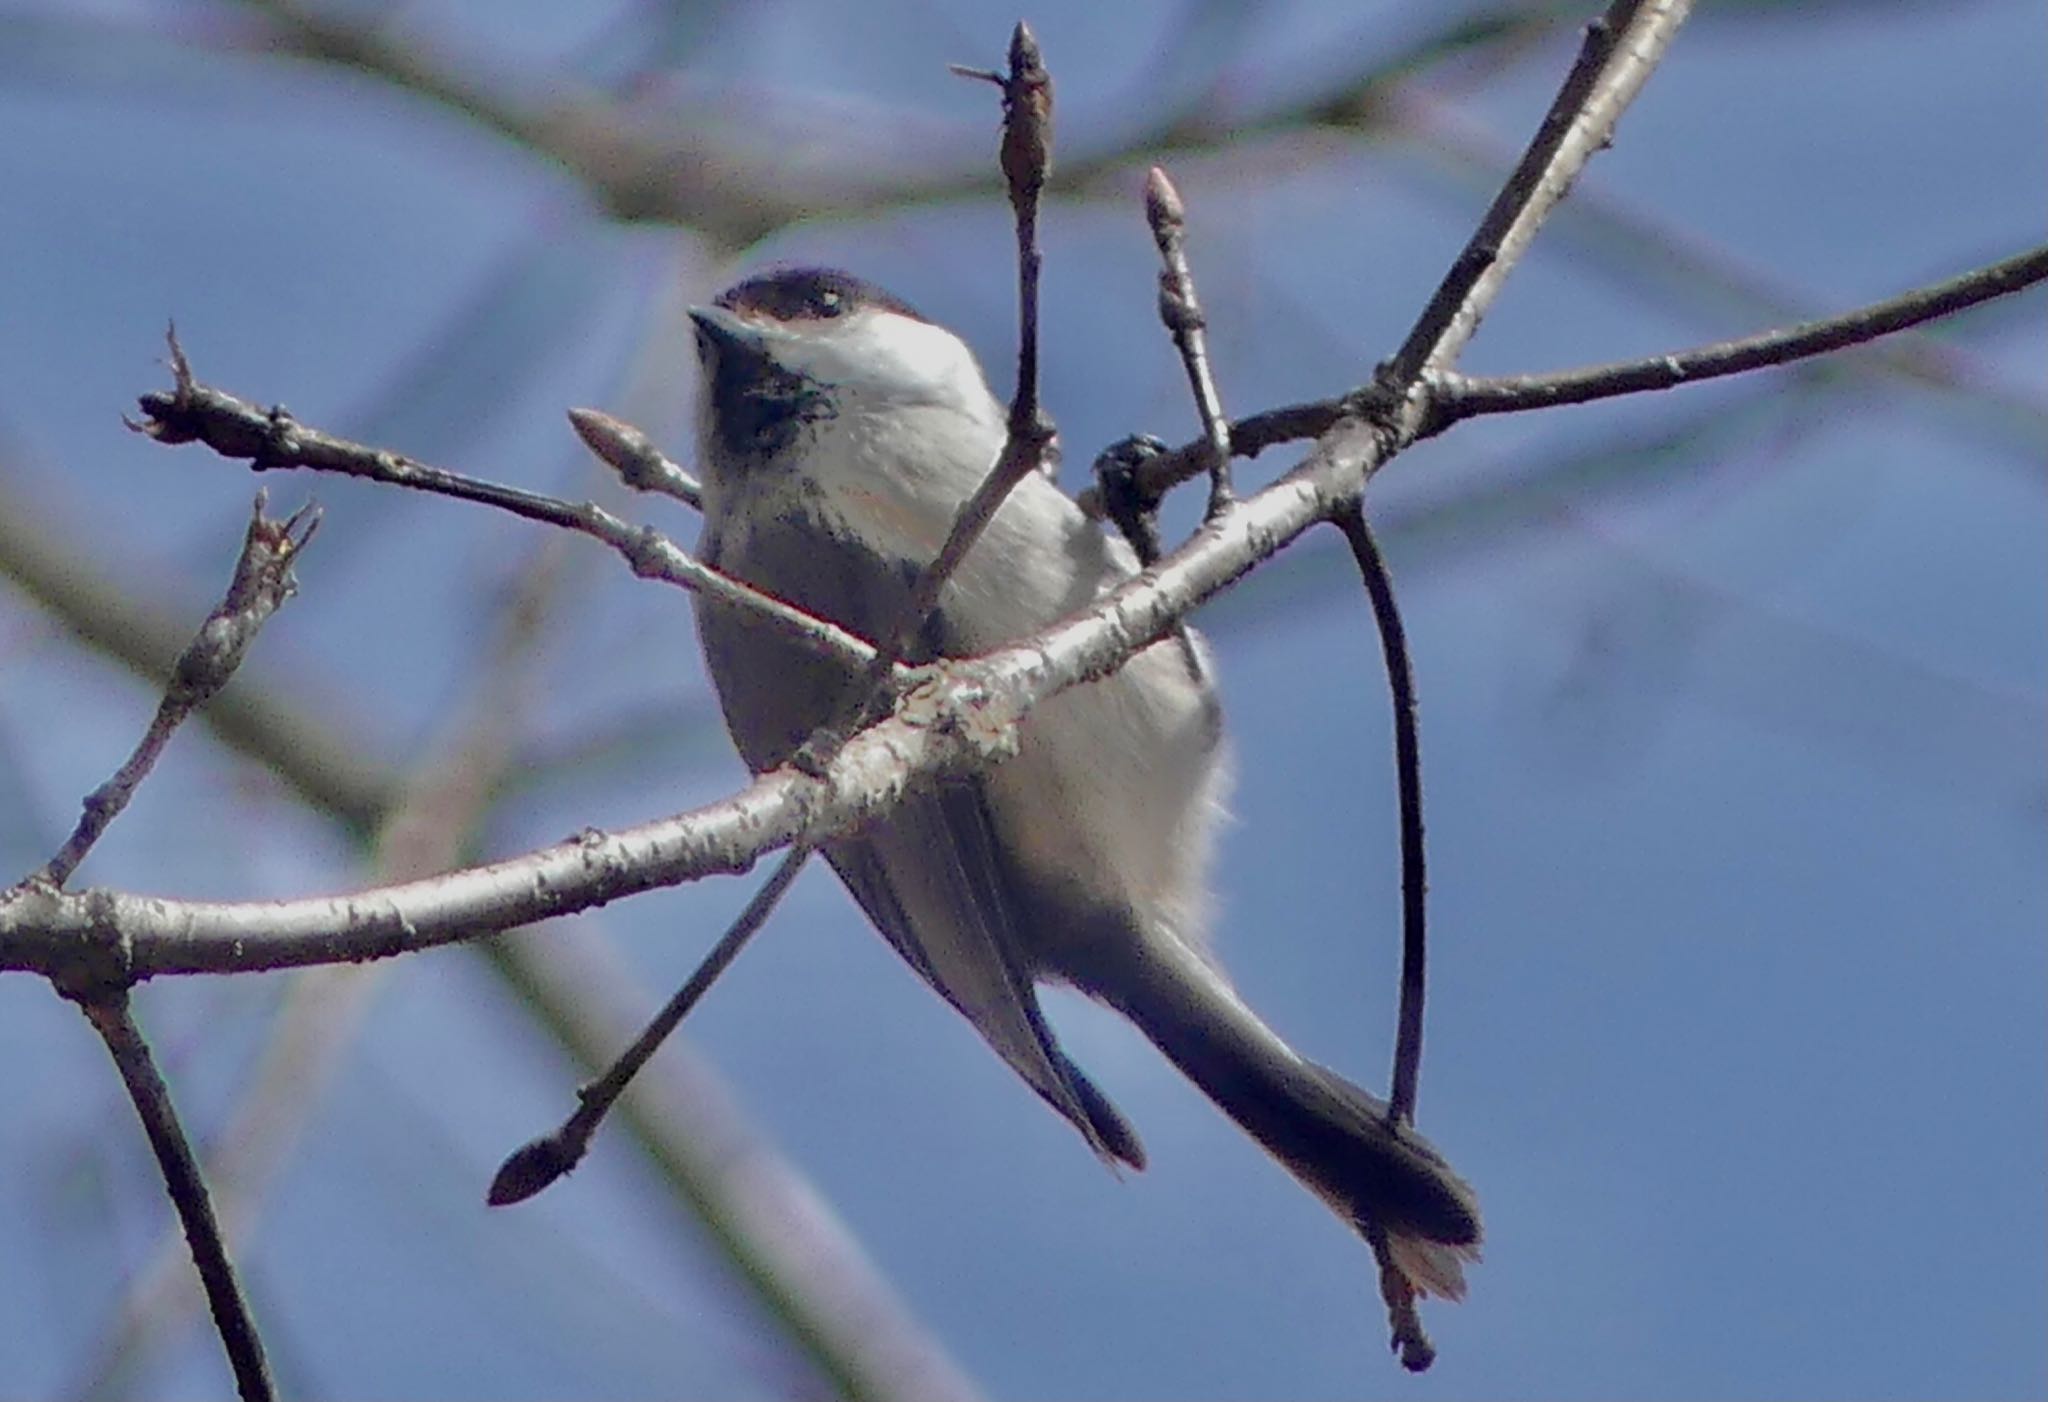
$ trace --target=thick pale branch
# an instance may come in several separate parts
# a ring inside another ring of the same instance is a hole
[[[976,662],[950,664],[899,704],[896,715],[854,736],[815,777],[787,769],[766,774],[736,796],[685,814],[610,834],[593,832],[521,857],[443,876],[342,897],[243,903],[181,901],[106,891],[71,894],[25,887],[0,896],[0,970],[119,981],[171,974],[224,973],[376,958],[457,941],[712,874],[744,871],[760,856],[797,840],[822,841],[885,811],[910,787],[943,772],[980,767],[1001,758],[1029,707],[1066,687],[1107,674],[1210,597],[1354,495],[1389,443],[1414,432],[1418,419],[1381,432],[1353,424],[1334,436],[1300,469],[1240,505],[1146,575],[1128,583],[1069,619]]]

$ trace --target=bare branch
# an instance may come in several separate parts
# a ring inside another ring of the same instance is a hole
[[[203,1177],[150,1050],[133,1019],[126,988],[98,988],[69,991],[107,1047],[143,1125],[184,1232],[243,1402],[267,1402],[274,1394],[262,1345],[225,1247]]]
[[[1436,381],[1434,432],[1467,417],[1589,402],[1620,395],[1652,391],[1785,364],[1864,343],[2011,294],[2048,279],[2048,244],[2004,261],[1834,317],[1652,358],[1531,376],[1471,378],[1449,373]]]
[[[375,840],[377,874],[384,880],[428,876],[455,868],[487,816],[499,783],[514,757],[520,718],[530,707],[533,676],[550,600],[559,588],[567,537],[544,536],[513,590],[495,603],[492,646],[472,685],[468,703],[451,714],[444,729],[450,751],[424,768],[380,826]],[[250,1239],[263,1202],[314,1114],[376,991],[381,967],[334,966],[302,972],[290,981],[261,1051],[230,1116],[208,1146],[203,1170],[213,1190],[224,1240],[233,1252]],[[184,1317],[190,1295],[182,1287],[184,1248],[175,1236],[166,1234],[147,1267],[131,1276],[101,1344],[91,1352],[89,1371],[69,1393],[86,1398],[120,1395],[150,1340],[170,1332]]]
[[[852,1402],[969,1402],[980,1394],[916,1321],[816,1189],[756,1130],[710,1066],[683,1046],[671,1046],[652,1075],[639,1076],[619,1106],[648,1161],[678,1201],[690,1207],[689,1229],[707,1234],[763,1309],[817,1367],[831,1395]],[[605,942],[552,940],[531,936],[491,943],[485,952],[582,1066],[598,1069],[641,1021],[642,979]]]
[[[1551,223],[1545,234],[1557,248],[1588,262],[1597,277],[1673,310],[1726,309],[1759,325],[1794,325],[1821,316],[1804,295],[1677,222],[1583,183],[1574,189],[1565,219]],[[2020,429],[2033,459],[2048,433],[2048,405],[2041,396],[1997,383],[1984,366],[1951,339],[1912,334],[1888,336],[1866,356],[1839,361],[1830,367],[1867,382],[1903,382],[1939,395],[1957,397]],[[1414,134],[1461,179],[1484,177],[1512,163],[1491,138],[1430,93],[1402,91],[1393,108],[1400,125]]]
[[[710,874],[746,870],[760,855],[796,841],[821,842],[888,810],[908,789],[943,773],[972,771],[1006,755],[1031,707],[1062,689],[1107,675],[1175,626],[1182,617],[1330,513],[1359,488],[1386,448],[1379,434],[1355,424],[1331,439],[1299,469],[1254,496],[1140,577],[1104,595],[1084,610],[986,657],[936,668],[890,717],[853,736],[815,776],[788,767],[763,775],[737,795],[688,813],[608,834],[595,831],[521,857],[355,895],[274,902],[186,902],[98,890],[76,895],[26,885],[0,894],[0,968],[64,976],[87,970],[110,982],[169,974],[221,973],[383,957],[466,939]]]
[[[1039,282],[1042,259],[1037,237],[1038,203],[1052,164],[1052,82],[1033,32],[1021,20],[1013,30],[1006,74],[954,66],[959,75],[994,82],[1002,91],[1003,131],[1000,158],[1013,210],[1018,257],[1019,336],[1016,383],[1009,411],[1007,438],[995,464],[957,515],[937,556],[925,566],[914,587],[895,637],[889,640],[882,656],[891,664],[901,658],[936,606],[944,586],[1019,482],[1044,468],[1056,434],[1039,401]],[[877,682],[885,664],[878,659],[870,678]]]
[[[247,459],[256,471],[304,467],[425,491],[489,506],[534,521],[576,531],[613,548],[638,576],[673,584],[755,613],[822,654],[863,667],[875,659],[874,647],[844,630],[731,579],[700,562],[653,528],[633,526],[590,502],[572,503],[436,468],[391,451],[356,443],[301,424],[280,406],[267,411],[195,380],[173,337],[174,390],[141,395],[139,403],[146,419],[130,426],[164,444],[201,442],[224,457]]]
[[[1426,371],[1448,369],[1468,342],[1522,253],[1593,154],[1609,144],[1615,124],[1663,53],[1689,9],[1688,0],[1615,0],[1604,17],[1589,27],[1581,53],[1522,159],[1392,360],[1374,377],[1378,386],[1400,406],[1370,423],[1343,420],[1320,438],[1305,467],[1356,457],[1363,483],[1387,458],[1414,442],[1428,420]],[[1416,1311],[1417,1279],[1402,1261],[1397,1243],[1384,1233],[1370,1233],[1395,1344],[1410,1369],[1426,1368],[1434,1356]],[[1403,982],[1403,1015],[1418,1019],[1403,1030],[1399,1048],[1420,1056],[1420,989]],[[1339,507],[1359,527],[1352,544],[1370,546],[1358,498]],[[1421,978],[1420,949],[1404,950],[1404,969]],[[1370,588],[1375,571],[1360,557]],[[1414,829],[1419,859],[1419,809]],[[1404,879],[1404,912],[1410,893]]]
[[[1614,0],[1603,17],[1587,26],[1580,55],[1517,166],[1390,363],[1384,378],[1399,387],[1413,383],[1425,367],[1446,368],[1455,362],[1513,267],[1553,208],[1562,200],[1591,156],[1610,142],[1616,122],[1654,68],[1691,7],[1688,0]]]
[[[592,1136],[621,1093],[768,918],[811,854],[811,848],[800,845],[794,846],[673,997],[603,1075],[578,1089],[579,1107],[556,1129],[527,1143],[505,1159],[487,1191],[487,1202],[498,1207],[529,1199],[575,1168],[584,1156]]]
[[[281,522],[266,517],[267,495],[259,491],[230,584],[222,600],[178,658],[164,696],[146,732],[126,762],[86,798],[80,820],[61,849],[31,879],[62,887],[152,770],[177,727],[225,685],[271,614],[297,589],[291,567],[318,527],[319,511],[309,504]]]
[[[263,22],[245,34],[209,30],[213,47],[255,49],[348,70],[425,101],[556,164],[581,184],[595,202],[623,220],[661,220],[693,226],[730,250],[742,248],[799,219],[851,215],[994,193],[985,165],[948,147],[882,176],[862,179],[799,169],[738,141],[720,138],[720,121],[648,108],[557,71],[538,90],[436,50],[432,40],[402,25],[291,0],[241,0]],[[1232,144],[1304,133],[1355,133],[1381,122],[1390,93],[1418,76],[1475,50],[1524,46],[1559,24],[1553,9],[1502,3],[1487,11],[1462,13],[1392,52],[1362,36],[1352,44],[1363,56],[1357,70],[1231,122],[1217,121],[1210,92],[1194,89],[1178,106],[1158,107],[1152,124],[1114,147],[1070,160],[1048,186],[1054,194],[1085,197],[1122,185],[1120,175],[1127,167],[1223,150]],[[989,70],[959,67],[968,76],[1000,79]]]
[[[1426,920],[1427,882],[1415,685],[1405,633],[1385,561],[1359,502],[1332,518],[1349,543],[1376,620],[1391,697],[1395,739],[1401,863],[1403,944],[1396,1044],[1388,1114],[1396,1122],[1413,1123],[1420,1068],[1426,988]]]

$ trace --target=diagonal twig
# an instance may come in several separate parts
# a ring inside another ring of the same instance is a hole
[[[659,1011],[630,1046],[600,1076],[578,1089],[578,1107],[560,1126],[515,1150],[501,1165],[488,1190],[487,1201],[492,1206],[510,1205],[533,1197],[579,1164],[598,1126],[626,1087],[769,917],[814,850],[801,843],[793,847],[673,997]]]
[[[2048,244],[1965,274],[1842,315],[1651,358],[1535,375],[1476,378],[1447,373],[1435,386],[1435,432],[1468,417],[1591,402],[1615,396],[1659,390],[1788,363],[1860,344],[1954,313],[2048,280]]]
[[[1038,401],[1038,280],[1042,261],[1037,238],[1038,201],[1051,161],[1051,81],[1032,31],[1021,20],[1012,33],[1008,73],[954,67],[955,73],[996,83],[1004,95],[1001,160],[1015,214],[1020,314],[1018,373],[1004,447],[994,467],[958,513],[941,550],[920,572],[893,635],[883,638],[868,666],[863,701],[846,728],[855,731],[877,714],[892,694],[882,683],[907,653],[951,577],[1018,482],[1042,467],[1055,434]],[[603,1075],[579,1089],[579,1107],[559,1127],[517,1149],[500,1167],[486,1196],[493,1206],[520,1202],[538,1193],[579,1164],[600,1122],[627,1085],[764,923],[813,850],[800,841],[673,997]],[[570,416],[585,442],[628,477],[664,479],[672,491],[676,471],[643,435],[611,417],[581,409]],[[822,762],[817,749],[843,743],[844,735],[826,731],[805,747],[797,763],[814,767]]]
[[[1431,411],[1417,436],[1429,436],[1466,417],[1526,410],[1677,387],[1718,377],[1791,364],[1921,325],[2048,281],[2048,245],[1833,316],[1745,338],[1607,365],[1528,376],[1472,378],[1448,371],[1432,375]],[[1280,444],[1319,437],[1351,413],[1386,412],[1391,398],[1383,387],[1367,386],[1335,398],[1251,414],[1230,424],[1233,454],[1250,458]],[[1208,441],[1200,439],[1149,456],[1136,472],[1135,493],[1154,498],[1204,473]],[[1100,493],[1088,492],[1080,500],[1084,508],[1099,515],[1106,509]]]
[[[514,766],[519,719],[531,708],[534,675],[550,602],[561,586],[566,537],[545,536],[509,593],[494,600],[493,639],[470,687],[470,700],[446,719],[449,752],[424,767],[377,828],[375,870],[380,880],[424,876],[453,869],[471,848],[508,769]],[[336,966],[305,971],[292,979],[273,1018],[268,1039],[230,1116],[208,1146],[203,1169],[214,1190],[217,1212],[231,1252],[250,1240],[265,1202],[311,1119],[371,1005],[386,966]],[[148,1266],[132,1278],[73,1396],[96,1398],[125,1393],[151,1339],[163,1336],[183,1321],[189,1296],[182,1288],[182,1252],[176,1239],[166,1235]]]
[[[637,575],[676,585],[758,615],[820,654],[867,667],[876,654],[870,645],[845,630],[733,580],[698,561],[653,528],[634,526],[590,502],[574,503],[459,474],[302,425],[280,406],[267,410],[195,380],[173,333],[171,339],[174,390],[145,394],[138,399],[145,418],[131,428],[167,445],[200,441],[221,456],[248,460],[253,469],[311,468],[449,496],[588,535],[615,550]]]
[[[1381,377],[1404,389],[1426,369],[1445,370],[1455,362],[1539,228],[1567,193],[1591,157],[1610,143],[1616,124],[1657,65],[1691,9],[1690,0],[1613,0],[1604,14],[1587,26],[1580,54],[1524,154]]]
[[[179,1218],[243,1402],[266,1402],[275,1395],[261,1341],[225,1245],[200,1167],[169,1098],[168,1088],[133,1017],[126,988],[116,987],[69,991],[105,1044],[148,1136],[167,1190]]]
[[[618,1114],[634,1124],[644,1158],[688,1212],[689,1230],[708,1235],[757,1304],[823,1378],[830,1394],[847,1402],[974,1402],[981,1394],[913,1316],[817,1190],[752,1124],[709,1065],[683,1048],[670,1048],[656,1074],[640,1076]],[[485,953],[525,1003],[547,1012],[547,1024],[578,1063],[593,1070],[606,1065],[620,1041],[641,1021],[642,979],[604,942],[530,939],[491,942]]]
[[[178,658],[158,709],[134,751],[110,778],[86,797],[79,821],[62,847],[31,879],[61,888],[152,771],[177,726],[227,684],[265,622],[297,588],[291,567],[318,527],[319,510],[308,504],[280,522],[266,516],[267,494],[258,492],[233,575],[225,595]]]
[[[994,466],[959,511],[938,554],[920,572],[894,637],[886,640],[870,673],[870,682],[878,682],[886,666],[902,659],[937,604],[944,587],[1019,481],[1043,469],[1057,434],[1039,399],[1039,282],[1042,260],[1036,231],[1041,192],[1051,170],[1053,89],[1038,43],[1028,24],[1020,21],[1012,33],[1006,73],[954,65],[955,74],[993,83],[1002,91],[1003,124],[1000,160],[1014,217],[1018,257],[1019,334],[1016,383],[1008,415],[1006,440]],[[880,690],[870,685],[871,698]]]
[[[1359,502],[1331,518],[1346,538],[1370,601],[1381,643],[1391,698],[1395,739],[1402,882],[1403,939],[1396,1049],[1387,1117],[1402,1124],[1413,1122],[1421,1055],[1426,975],[1426,868],[1415,685],[1405,633],[1386,563]]]
[[[86,798],[80,820],[61,849],[22,886],[60,890],[151,772],[180,723],[227,684],[263,626],[297,587],[292,567],[318,527],[319,511],[309,504],[281,521],[267,516],[267,493],[257,493],[232,577],[221,601],[177,659],[160,705],[136,748],[115,774]],[[267,1400],[273,1393],[261,1341],[233,1268],[205,1180],[147,1044],[133,1018],[129,995],[133,973],[120,962],[84,960],[55,985],[78,1005],[105,1044],[142,1123],[179,1220],[242,1398]]]

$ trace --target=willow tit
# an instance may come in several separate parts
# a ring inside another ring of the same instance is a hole
[[[945,782],[823,850],[854,898],[893,947],[1103,1158],[1142,1169],[1146,1156],[1131,1125],[1059,1047],[1036,1001],[1039,981],[1064,982],[1122,1012],[1228,1115],[1356,1229],[1383,1228],[1397,1262],[1419,1289],[1457,1299],[1481,1234],[1474,1194],[1424,1139],[1389,1122],[1386,1104],[1293,1050],[1241,1000],[1205,945],[1206,870],[1227,777],[1219,710],[1201,641],[1191,631],[1153,643],[1111,677],[1062,692],[1033,710],[1014,757],[975,778]],[[794,269],[753,277],[692,311],[702,370],[697,419],[704,516],[701,556],[728,575],[872,640],[897,627],[913,584],[1005,443],[1005,417],[968,346],[888,293],[836,270]],[[1042,474],[1021,481],[949,582],[921,641],[925,659],[985,653],[1077,610],[1137,572],[1136,559]],[[818,728],[845,718],[863,682],[858,671],[821,658],[745,612],[696,595],[701,641],[731,735],[755,773],[786,762]]]

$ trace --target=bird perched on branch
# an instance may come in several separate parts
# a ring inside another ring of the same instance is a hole
[[[1142,1169],[1146,1155],[1129,1122],[1061,1049],[1038,1008],[1038,983],[1064,982],[1122,1012],[1238,1124],[1359,1231],[1383,1230],[1393,1259],[1417,1290],[1457,1299],[1481,1236],[1475,1196],[1435,1150],[1363,1089],[1298,1054],[1241,1000],[1205,944],[1206,872],[1228,766],[1206,651],[1191,629],[1154,642],[1113,675],[1054,695],[1026,718],[1015,757],[971,778],[944,780],[823,850],[849,891],[895,950],[1104,1158]],[[751,278],[692,312],[703,373],[697,421],[707,563],[756,588],[884,646],[903,620],[914,585],[1006,443],[1006,419],[968,346],[888,293],[841,272],[793,268]],[[1013,641],[1089,604],[1136,572],[1136,560],[1041,473],[1026,473],[943,588],[911,660],[977,655]],[[821,656],[747,611],[696,595],[704,652],[736,747],[755,773],[787,762],[815,732],[854,715],[867,682],[859,670]]]

